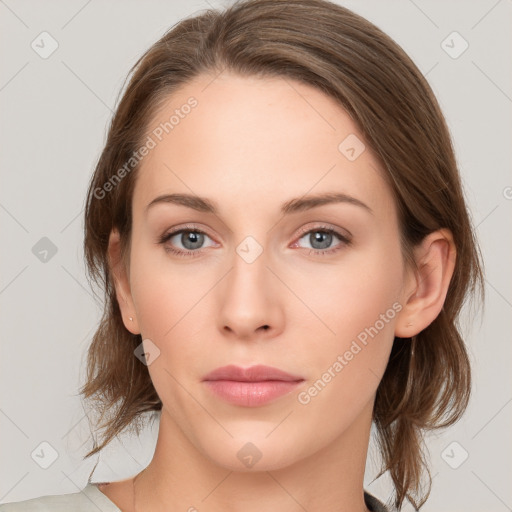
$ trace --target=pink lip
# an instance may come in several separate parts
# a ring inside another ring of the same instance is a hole
[[[232,365],[228,365],[217,369],[207,375],[203,380],[211,391],[220,397],[233,404],[250,407],[260,406],[294,390],[298,385],[304,381],[302,377],[292,375],[276,368],[260,365],[253,366],[246,369]]]

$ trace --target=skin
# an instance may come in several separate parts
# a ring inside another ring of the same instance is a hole
[[[363,480],[375,393],[387,364],[394,336],[411,337],[433,322],[442,307],[456,260],[451,233],[443,229],[431,234],[414,250],[419,272],[406,269],[400,247],[398,219],[394,199],[376,159],[368,147],[358,158],[350,162],[337,147],[351,133],[363,139],[353,121],[337,103],[313,87],[283,78],[264,79],[223,73],[215,79],[202,75],[171,96],[149,125],[151,130],[194,95],[199,105],[164,137],[142,162],[133,196],[133,227],[129,269],[121,263],[118,231],[111,231],[109,253],[124,323],[129,331],[151,341],[161,352],[147,368],[163,406],[154,459],[135,482],[137,510],[251,511],[278,510],[367,511],[363,499]],[[209,372],[228,363],[246,367],[261,363],[276,367],[306,379],[297,390],[263,406],[251,408],[232,405],[213,395],[201,380]],[[298,402],[297,394],[311,387],[364,330],[372,325],[396,303],[402,308],[307,405]],[[282,216],[280,206],[293,198],[335,191],[345,193],[365,203],[371,210],[349,203],[328,204]],[[156,243],[160,236],[186,224],[207,233],[198,255],[180,257],[166,251],[165,246],[184,250],[188,239],[177,235],[163,244]],[[218,206],[217,214],[196,211],[182,205],[162,203],[145,210],[154,197],[171,193],[186,193],[208,198]],[[122,510],[133,510],[133,478],[100,488]],[[323,246],[299,229],[322,231],[322,225],[352,236],[349,246],[335,236]],[[250,264],[235,250],[248,235],[252,236],[264,251]],[[261,459],[250,469],[239,460],[236,453],[249,441],[261,452]]]

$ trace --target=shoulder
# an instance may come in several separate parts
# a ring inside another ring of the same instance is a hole
[[[121,512],[119,508],[111,501],[92,483],[88,483],[85,488],[76,493],[60,495],[48,495],[19,502],[15,502],[0,504],[0,512],[98,512],[99,509],[103,512]]]

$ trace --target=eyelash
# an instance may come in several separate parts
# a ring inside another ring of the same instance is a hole
[[[340,239],[341,243],[333,249],[322,250],[316,249],[309,249],[309,254],[323,256],[330,255],[339,251],[345,246],[350,246],[352,242],[350,238],[344,235],[340,232],[327,226],[321,225],[310,229],[302,228],[297,241],[304,237],[306,234],[317,232],[327,233],[335,236]],[[187,226],[164,234],[159,238],[157,243],[163,245],[175,235],[188,232],[193,232],[210,236],[205,232],[192,226]],[[199,257],[203,251],[200,249],[192,251],[190,250],[178,250],[170,246],[165,246],[164,248],[166,252],[171,253],[179,257]]]

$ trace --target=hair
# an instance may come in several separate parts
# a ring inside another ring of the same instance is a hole
[[[351,117],[381,165],[393,192],[399,218],[401,245],[405,263],[415,266],[412,249],[430,233],[444,227],[451,231],[456,249],[456,264],[442,311],[429,326],[412,338],[395,338],[386,371],[377,390],[373,415],[382,462],[381,475],[388,470],[394,485],[394,506],[400,509],[406,499],[417,509],[426,501],[431,489],[431,478],[424,449],[425,432],[455,423],[466,409],[471,391],[470,361],[460,332],[459,313],[468,296],[473,295],[478,284],[483,302],[483,263],[466,204],[448,127],[436,99],[425,78],[399,45],[369,21],[345,8],[325,0],[241,0],[221,11],[210,9],[178,22],[142,55],[130,70],[128,84],[112,118],[105,145],[91,179],[86,199],[84,248],[88,274],[104,293],[104,312],[87,353],[87,379],[80,392],[101,415],[96,425],[106,428],[101,442],[83,457],[89,457],[98,452],[127,427],[138,429],[137,420],[144,412],[159,411],[163,406],[152,383],[147,367],[133,355],[142,338],[129,332],[123,324],[108,256],[109,233],[115,228],[120,232],[122,261],[128,265],[132,218],[131,203],[139,164],[102,197],[97,193],[141,146],[153,116],[166,98],[201,74],[215,75],[225,70],[244,76],[288,78],[313,86],[338,102]],[[422,483],[426,473],[428,484],[426,492]]]

